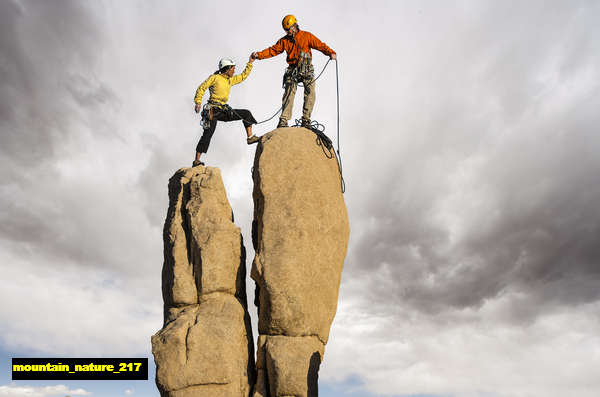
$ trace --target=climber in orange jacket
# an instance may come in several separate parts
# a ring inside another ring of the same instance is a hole
[[[318,50],[332,59],[336,60],[336,52],[309,32],[300,30],[296,18],[292,15],[286,15],[282,22],[283,29],[286,31],[286,35],[280,39],[272,46],[261,51],[252,53],[252,58],[261,60],[272,57],[286,51],[288,67],[285,72],[283,78],[284,94],[282,100],[282,113],[279,120],[278,127],[286,127],[291,117],[297,83],[302,82],[304,86],[304,99],[302,121],[302,126],[310,126],[310,119],[315,100],[314,68],[311,61],[312,56],[311,48]]]

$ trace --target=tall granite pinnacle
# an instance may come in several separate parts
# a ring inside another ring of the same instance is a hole
[[[162,397],[248,397],[255,378],[254,351],[245,288],[246,267],[245,254],[240,229],[233,224],[232,213],[219,170],[211,167],[182,168],[169,180],[169,207],[164,229],[164,261],[162,278],[164,306],[164,327],[152,337],[153,352],[157,366],[156,381]]]
[[[170,180],[169,189],[170,202],[164,233],[163,297],[165,304],[164,327],[151,338],[157,369],[156,383],[163,397],[241,396],[246,397],[313,397],[318,395],[318,373],[337,307],[338,293],[349,236],[348,216],[340,186],[340,177],[334,152],[322,146],[311,131],[303,128],[280,128],[264,135],[257,147],[253,170],[254,198],[253,244],[256,254],[253,262],[251,276],[256,282],[256,303],[259,317],[256,366],[245,292],[245,253],[239,229],[234,225],[219,170],[210,166],[179,170]]]
[[[258,377],[253,397],[317,396],[317,374],[329,336],[330,327],[336,312],[339,288],[349,235],[348,217],[341,189],[341,178],[335,156],[316,140],[315,134],[305,128],[280,128],[263,136],[255,157],[253,177],[254,183],[254,203],[253,242],[256,253],[253,263],[251,275],[256,282],[259,320],[258,329],[257,363]]]

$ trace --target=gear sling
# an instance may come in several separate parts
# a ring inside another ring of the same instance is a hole
[[[257,122],[249,110],[245,109],[233,109],[228,105],[209,101],[204,107],[201,114],[202,116],[202,126],[204,130],[201,138],[197,145],[196,151],[202,153],[206,153],[213,135],[216,129],[217,121],[231,121],[242,120],[244,126],[245,128]]]

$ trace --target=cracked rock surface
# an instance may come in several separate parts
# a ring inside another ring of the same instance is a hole
[[[152,337],[152,348],[157,367],[156,382],[162,397],[248,397],[255,380],[254,350],[245,287],[245,252],[240,231],[235,225],[219,169],[211,167],[182,168],[169,180],[169,207],[164,228],[164,261],[162,279],[164,306],[164,327]]]
[[[255,303],[258,307],[258,325],[257,356],[255,365],[253,338],[247,306],[245,255],[240,229],[235,225],[219,169],[211,167],[182,168],[169,180],[169,207],[164,227],[164,263],[162,273],[162,288],[164,304],[164,326],[151,338],[156,367],[156,383],[162,397],[314,397],[318,395],[318,373],[337,307],[338,295],[349,235],[348,215],[341,189],[341,178],[334,152],[319,144],[314,133],[304,128],[280,128],[264,135],[257,146],[253,170],[254,219],[252,226],[253,245],[256,253],[250,274],[257,284]]]
[[[253,242],[256,253],[253,263],[251,274],[257,285],[256,298],[259,313],[257,357],[258,378],[253,393],[253,397],[318,396],[317,383],[319,365],[322,361],[332,322],[336,312],[340,282],[349,236],[348,216],[341,188],[341,179],[334,152],[318,144],[314,133],[304,128],[280,128],[264,135],[257,148],[253,172],[254,188],[253,195],[254,203]]]

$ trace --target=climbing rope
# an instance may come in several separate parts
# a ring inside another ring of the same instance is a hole
[[[302,125],[302,119],[295,119],[295,125],[292,127],[304,127],[311,130],[315,133],[316,137],[316,141],[317,145],[322,147],[323,151],[327,158],[332,158],[334,154],[330,151],[334,148],[331,140],[324,132],[325,126],[314,120],[311,121],[310,125]],[[324,150],[327,149],[327,151]]]
[[[339,99],[339,86],[338,65],[337,58],[335,61],[336,67],[336,94],[337,116],[337,151],[338,157],[337,155],[338,166],[340,174],[341,180],[341,187],[342,193],[345,193],[345,182],[343,177],[342,162],[341,154],[340,149],[340,122]]]
[[[309,126],[302,126],[302,119],[296,119],[294,127],[306,127],[313,131],[317,135],[316,142],[322,149],[327,158],[331,159],[334,155],[330,152],[333,148],[333,144],[331,140],[324,132],[325,126],[319,123],[315,120],[312,120]],[[343,175],[342,161],[340,147],[340,122],[339,99],[339,80],[338,63],[336,58],[335,62],[336,66],[336,96],[337,118],[337,154],[336,159],[340,176],[342,193],[345,193],[345,182]],[[314,83],[323,73],[327,67],[331,59],[330,57],[327,61],[319,75],[308,84]],[[272,119],[283,109],[283,104],[272,117],[255,124],[261,124]],[[241,120],[245,120],[237,113],[232,109],[233,113],[237,115]]]
[[[309,84],[311,84],[317,81],[321,76],[327,67],[329,63],[331,60],[331,58],[329,58],[324,66],[322,70],[318,75],[317,77],[312,80]],[[305,86],[305,84],[299,81],[297,82],[298,86],[303,87]],[[336,66],[337,64],[337,59],[336,61]],[[299,84],[302,83],[302,85]]]
[[[309,126],[304,126],[310,129],[317,135],[317,144],[322,147],[323,151],[328,158],[330,158],[334,155],[331,152],[333,145],[331,140],[324,132],[325,126],[319,123],[315,120],[312,120]],[[339,77],[337,59],[336,62],[336,94],[337,116],[337,154],[336,158],[341,181],[341,189],[342,193],[345,193],[345,181],[343,177],[343,172],[340,148],[340,131],[339,126],[340,122],[339,101]],[[296,119],[294,127],[303,127],[301,119]],[[327,152],[324,151],[326,147]]]
[[[262,121],[255,123],[257,125],[264,123],[271,120],[278,114],[282,111],[283,107],[283,103],[272,116]],[[331,58],[329,58],[321,71],[317,77],[312,80],[309,84],[311,84],[317,81],[317,79],[321,77],[328,65],[331,60]],[[232,109],[234,114],[238,116],[242,120],[250,123],[251,121],[247,120],[243,118],[236,112]],[[300,85],[301,82],[297,82],[298,86],[303,87],[304,87],[304,84]],[[337,59],[336,61],[336,78],[337,76]]]
[[[316,142],[321,148],[326,157],[330,159],[334,157],[333,148],[333,144],[331,140],[324,132],[325,126],[314,120],[312,120],[309,126],[302,124],[302,119],[295,119],[295,125],[292,127],[303,127],[311,130],[316,136]],[[341,157],[339,146],[339,104],[338,107],[338,146],[336,159],[340,176],[342,194],[345,193],[345,182],[343,175]]]
[[[256,123],[257,125],[260,124],[264,123],[271,120],[281,112],[283,105],[271,116],[271,117],[262,121]],[[234,111],[234,112],[238,117],[242,117],[241,116]]]

